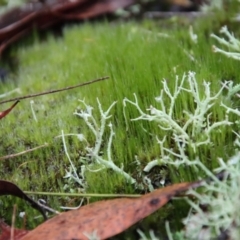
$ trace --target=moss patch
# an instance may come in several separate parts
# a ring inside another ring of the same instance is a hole
[[[40,42],[37,38],[32,46],[18,48],[17,53],[20,64],[17,81],[9,81],[1,85],[1,92],[6,92],[15,87],[20,87],[23,95],[54,89],[66,87],[107,75],[111,79],[93,85],[61,93],[35,98],[31,109],[31,100],[23,100],[11,114],[1,121],[1,139],[0,149],[1,155],[13,154],[48,142],[50,146],[11,160],[0,161],[0,175],[2,179],[12,180],[25,190],[62,192],[67,191],[79,192],[79,184],[63,178],[69,166],[60,136],[62,130],[66,133],[84,133],[91,147],[94,143],[94,139],[85,122],[73,114],[77,107],[84,108],[77,99],[85,99],[86,103],[92,106],[96,119],[100,120],[96,98],[100,99],[104,111],[115,101],[119,101],[111,112],[111,120],[116,135],[113,140],[112,157],[117,166],[124,165],[124,170],[140,182],[142,181],[142,171],[145,165],[160,154],[159,146],[156,141],[155,134],[162,138],[167,134],[152,122],[131,122],[130,119],[138,116],[137,109],[129,104],[125,109],[126,116],[128,120],[128,132],[123,112],[123,104],[122,100],[126,97],[133,100],[133,92],[138,96],[139,105],[143,110],[155,103],[154,97],[158,96],[162,87],[162,79],[166,79],[170,90],[174,90],[176,75],[181,76],[190,70],[196,72],[201,95],[204,95],[203,80],[210,82],[212,92],[217,93],[221,87],[221,80],[232,79],[235,83],[239,82],[238,70],[239,62],[212,53],[211,47],[214,42],[209,36],[210,32],[218,27],[213,17],[193,24],[194,32],[199,36],[197,45],[189,37],[189,24],[176,23],[168,29],[166,25],[147,21],[140,23],[131,22],[122,24],[116,23],[83,24],[65,28],[63,37],[57,39],[50,35],[46,42]],[[111,170],[106,169],[100,172],[86,171],[87,192],[94,193],[143,193],[149,189],[145,188],[141,191],[137,190],[119,175]],[[234,150],[233,145],[234,137],[230,130],[239,128],[235,125],[213,132],[214,149],[209,146],[200,147],[195,153],[187,152],[194,159],[199,156],[209,169],[215,168],[217,164],[217,157],[230,157]],[[86,154],[85,145],[73,136],[66,138],[69,154],[79,173],[82,164],[81,159]],[[205,175],[200,172],[197,177],[195,170],[188,168],[181,169],[167,168],[168,183],[194,180]],[[174,117],[180,123],[185,121],[183,113],[184,109],[194,110],[195,104],[187,93],[179,98],[174,111]],[[48,203],[56,209],[61,205],[73,204],[69,198],[53,197],[47,197]],[[5,200],[1,199],[0,215],[7,219],[11,217],[10,209],[12,205]],[[219,104],[212,109],[212,122],[223,118],[224,109],[219,107],[223,94],[219,99]],[[101,147],[102,155],[106,157],[109,132],[107,130]],[[172,210],[166,209],[167,213],[164,219],[171,220]],[[166,147],[172,148],[172,139],[167,137]],[[140,164],[137,170],[134,156],[138,156]],[[170,103],[166,98],[166,109]],[[37,121],[34,119],[32,111],[34,111]],[[161,177],[154,173],[154,178]],[[155,223],[156,228],[160,223]]]

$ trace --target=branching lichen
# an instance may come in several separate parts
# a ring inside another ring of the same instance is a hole
[[[83,186],[83,184],[80,179],[85,177],[83,175],[85,171],[97,172],[102,170],[105,168],[109,168],[123,176],[128,182],[132,184],[136,183],[136,180],[123,170],[123,166],[119,167],[115,164],[112,158],[112,145],[114,134],[112,123],[110,121],[107,125],[107,120],[111,118],[110,112],[116,103],[117,102],[113,102],[109,108],[104,112],[101,105],[100,101],[97,99],[98,106],[101,118],[100,120],[100,124],[93,114],[93,107],[86,104],[84,100],[79,101],[84,105],[85,109],[79,111],[75,111],[74,114],[78,116],[84,120],[86,125],[92,133],[95,139],[95,143],[91,147],[83,133],[77,134],[67,134],[64,136],[77,136],[80,141],[84,141],[88,145],[84,148],[87,152],[87,156],[83,159],[82,171],[81,177],[76,177],[76,171],[75,167],[72,163],[69,156],[68,157],[71,164],[71,168],[74,172],[74,174],[71,172],[67,172],[67,175],[64,177],[70,177]],[[106,159],[102,157],[100,152],[102,144],[106,144],[103,142],[103,138],[106,131],[106,127],[110,127],[110,133],[107,145],[107,153]],[[102,166],[97,170],[91,170],[91,166],[96,163]]]
[[[172,165],[178,168],[180,166],[189,166],[194,167],[197,171],[200,169],[213,180],[204,184],[204,190],[201,194],[194,190],[188,192],[198,200],[187,200],[191,208],[188,218],[183,221],[185,228],[180,234],[184,239],[197,239],[202,240],[213,239],[224,234],[230,239],[239,239],[240,233],[240,214],[235,210],[240,209],[240,191],[239,187],[240,181],[240,154],[239,150],[240,144],[240,135],[236,132],[235,148],[237,152],[236,155],[226,162],[219,158],[219,168],[215,169],[215,173],[224,172],[225,176],[221,181],[204,165],[202,160],[197,157],[194,159],[190,159],[186,152],[186,148],[190,146],[195,148],[203,144],[207,146],[212,143],[210,133],[215,129],[221,126],[227,126],[233,123],[228,120],[228,112],[230,112],[240,117],[240,110],[231,108],[222,102],[220,106],[225,109],[225,119],[214,122],[209,121],[211,114],[209,111],[216,102],[217,99],[222,93],[223,88],[228,87],[230,91],[235,88],[231,82],[225,82],[220,90],[215,95],[211,96],[210,83],[204,82],[204,95],[201,99],[199,92],[199,88],[194,75],[191,71],[188,75],[188,88],[182,88],[185,75],[182,81],[179,85],[177,77],[175,91],[171,94],[165,80],[163,83],[163,89],[160,96],[155,99],[160,103],[161,109],[150,107],[150,114],[143,112],[139,106],[136,94],[135,101],[125,99],[123,104],[129,103],[135,106],[141,115],[133,120],[141,120],[154,121],[158,123],[160,128],[171,134],[173,129],[172,137],[174,140],[174,149],[164,146],[166,139],[165,135],[161,141],[157,136],[156,138],[160,148],[160,157],[151,161],[145,166],[144,171],[149,172],[154,166],[162,164]],[[194,113],[184,112],[188,119],[182,126],[178,125],[172,116],[172,110],[177,97],[183,91],[190,93],[196,105]],[[170,98],[170,108],[167,110],[164,104],[164,95]],[[205,136],[205,142],[197,137],[199,133]],[[202,210],[201,206],[207,206],[207,211]]]
[[[214,34],[211,34],[210,36],[215,39],[221,44],[226,47],[235,51],[237,52],[229,52],[219,48],[214,45],[213,46],[213,51],[217,53],[217,52],[222,54],[228,57],[238,60],[240,60],[240,42],[232,33],[231,34],[227,28],[227,26],[225,26],[221,28],[220,33],[224,34],[228,39],[228,41],[223,38],[221,38]]]
[[[225,163],[222,158],[219,158],[220,167],[214,171],[218,172],[225,171],[225,178],[221,181],[215,179],[211,182],[204,185],[204,193],[200,194],[194,190],[190,190],[189,193],[197,199],[197,202],[186,199],[192,208],[187,218],[183,221],[186,227],[184,234],[187,239],[212,239],[222,235],[223,233],[226,234],[227,238],[237,240],[240,236],[240,216],[238,210],[240,207],[240,191],[239,187],[240,181],[240,151],[236,155],[231,158]],[[203,211],[200,206],[207,206],[207,211]]]
[[[224,89],[227,82],[223,84],[219,91],[214,95],[211,94],[210,83],[203,81],[204,91],[204,96],[200,97],[200,87],[193,72],[189,72],[189,74],[183,76],[180,82],[178,77],[176,77],[175,88],[172,94],[171,93],[166,80],[163,80],[163,88],[159,96],[154,99],[160,104],[160,110],[152,106],[147,110],[151,113],[146,113],[140,108],[136,94],[134,94],[135,102],[125,98],[123,102],[125,107],[127,102],[128,103],[136,107],[140,114],[140,116],[131,120],[134,121],[144,120],[157,122],[159,127],[163,130],[167,132],[168,136],[172,136],[173,139],[178,150],[178,153],[168,148],[164,148],[165,136],[161,141],[157,136],[157,140],[160,146],[161,156],[157,159],[151,160],[143,170],[147,172],[151,170],[154,166],[159,165],[159,159],[167,163],[170,159],[176,162],[176,158],[180,160],[185,159],[189,159],[185,152],[185,147],[191,147],[194,153],[199,146],[212,144],[211,137],[211,133],[213,130],[222,126],[227,126],[233,124],[228,119],[228,114],[226,110],[225,114],[225,118],[216,122],[210,121],[211,114],[210,110],[214,105]],[[189,93],[196,106],[194,111],[192,112],[186,110],[182,111],[185,115],[186,119],[185,123],[181,124],[174,118],[173,113],[178,98],[181,94],[185,94],[185,92]],[[165,106],[166,97],[170,99],[170,104],[167,110]],[[184,89],[183,84],[187,82],[188,87]]]
[[[240,178],[240,153],[238,153],[225,164],[223,158],[219,158],[220,167],[214,171],[218,172],[225,171],[225,178],[221,181],[205,166],[202,159],[195,155],[195,158],[191,158],[186,150],[191,148],[195,154],[198,147],[202,145],[210,147],[215,147],[211,137],[213,131],[217,129],[221,132],[221,127],[231,126],[232,122],[227,118],[230,112],[239,116],[240,114],[239,110],[231,108],[224,103],[218,101],[220,95],[223,99],[222,90],[226,88],[230,90],[235,88],[231,82],[224,82],[217,93],[212,94],[209,82],[203,81],[203,92],[200,91],[200,87],[193,72],[189,72],[187,75],[183,75],[181,82],[176,76],[175,87],[172,93],[165,79],[162,83],[163,87],[159,96],[155,98],[156,102],[160,104],[160,108],[150,106],[147,112],[143,111],[139,105],[138,99],[136,94],[134,94],[134,101],[125,98],[122,103],[126,109],[127,104],[133,105],[138,111],[140,116],[131,120],[133,121],[139,121],[143,120],[157,123],[161,130],[166,132],[165,136],[161,139],[156,135],[156,140],[160,148],[160,153],[158,157],[152,160],[143,168],[143,172],[148,172],[157,165],[166,164],[177,167],[182,166],[190,166],[197,171],[201,170],[213,180],[204,185],[204,192],[200,194],[196,191],[192,190],[190,192],[198,201],[187,200],[192,209],[187,219],[184,220],[185,230],[181,233],[187,239],[208,239],[218,236],[226,230],[231,239],[238,239],[239,235],[238,230],[240,226],[240,219],[239,214],[236,214],[236,209],[240,208],[239,202],[240,194],[239,188]],[[80,102],[85,106],[85,110],[76,111],[74,114],[83,119],[95,138],[95,143],[91,147],[83,133],[67,135],[75,135],[86,144],[87,156],[83,165],[84,171],[88,170],[91,171],[91,165],[96,163],[101,165],[100,171],[104,168],[109,168],[120,174],[130,183],[136,185],[136,180],[129,174],[115,164],[112,158],[112,149],[114,133],[112,123],[107,121],[111,117],[110,111],[116,103],[115,101],[105,113],[98,99],[97,101],[101,118],[100,122],[93,116],[93,108],[87,105],[84,100]],[[191,111],[183,110],[185,121],[179,122],[175,117],[175,110],[179,97],[188,94],[188,100],[194,102],[194,110]],[[106,146],[106,157],[104,158],[100,153],[101,147],[103,143],[103,136],[106,131],[106,126],[110,127],[110,132]],[[222,118],[217,121],[211,121],[212,108],[217,104],[223,112]],[[136,187],[140,188],[143,184],[147,185],[150,191],[154,190],[151,180],[142,174],[142,183],[138,183]],[[81,179],[85,176],[76,177],[76,169],[68,156],[73,173],[68,171],[68,175],[81,184]],[[237,151],[240,147],[240,141],[239,134],[235,133],[236,137],[235,146]],[[166,147],[166,140],[170,135],[173,147]],[[208,205],[208,210],[206,213],[201,209],[200,204]],[[138,165],[142,165],[140,161],[136,155],[134,162]],[[168,105],[165,104],[166,99],[170,100]],[[224,96],[228,101],[230,95]],[[141,237],[144,239],[145,235],[140,233]],[[155,238],[154,233],[151,238]]]

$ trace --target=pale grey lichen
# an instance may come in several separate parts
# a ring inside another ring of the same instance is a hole
[[[160,149],[160,154],[159,158],[152,160],[145,166],[144,171],[149,172],[154,166],[164,164],[172,165],[178,168],[180,166],[189,166],[193,167],[197,170],[202,169],[211,180],[203,184],[203,190],[200,194],[197,190],[190,190],[188,193],[195,197],[195,201],[185,198],[191,207],[189,215],[183,222],[185,226],[184,230],[179,234],[180,237],[176,239],[189,239],[204,240],[215,239],[221,236],[225,236],[229,239],[238,240],[240,237],[240,214],[238,210],[240,209],[240,151],[240,134],[235,131],[236,139],[233,143],[235,147],[236,154],[226,162],[219,155],[219,167],[212,172],[204,165],[202,160],[197,157],[194,159],[190,159],[185,150],[189,146],[195,148],[203,144],[208,146],[211,142],[210,132],[214,129],[225,125],[227,126],[233,124],[228,119],[228,114],[232,113],[240,117],[240,111],[229,106],[222,102],[219,107],[223,107],[225,112],[225,117],[216,122],[210,122],[209,118],[210,114],[209,111],[216,102],[217,98],[222,94],[223,88],[227,87],[232,92],[226,95],[227,100],[238,89],[238,85],[234,86],[232,82],[225,82],[218,92],[212,96],[210,87],[210,83],[204,82],[205,95],[200,98],[198,85],[194,74],[190,72],[188,75],[188,88],[183,88],[183,83],[186,77],[185,75],[179,84],[177,77],[175,90],[171,94],[166,82],[167,81],[163,81],[163,89],[160,96],[155,99],[160,103],[160,110],[153,107],[148,108],[149,113],[145,113],[139,106],[136,94],[134,95],[135,101],[124,99],[124,104],[129,103],[135,106],[141,115],[133,120],[140,120],[155,121],[161,129],[165,130],[169,135],[173,129],[172,137],[174,140],[174,149],[165,146],[166,136],[161,140],[156,136]],[[177,96],[185,91],[191,94],[197,107],[193,113],[184,112],[188,119],[183,126],[179,125],[172,116],[174,106]],[[200,131],[205,135],[205,141],[192,141]],[[170,99],[170,106],[167,110],[163,101],[166,96]],[[224,172],[225,177],[220,180],[214,173]],[[173,235],[170,231],[168,225],[168,238],[174,239]],[[202,205],[207,206],[207,210],[202,210]]]
[[[8,92],[0,94],[0,98],[4,98],[10,95],[15,93],[20,94],[22,93],[20,88],[15,88],[17,89],[14,89]]]
[[[136,107],[140,115],[139,117],[132,119],[132,121],[137,121],[142,120],[149,121],[153,121],[157,123],[159,127],[172,137],[178,150],[178,153],[169,148],[164,147],[165,137],[161,140],[156,135],[157,142],[159,143],[161,155],[156,159],[149,162],[144,169],[144,171],[148,172],[155,166],[163,162],[167,164],[170,160],[176,162],[176,160],[182,161],[184,159],[189,159],[184,148],[189,147],[195,152],[198,147],[202,145],[209,145],[213,144],[211,140],[211,132],[216,129],[222,126],[228,126],[233,123],[228,119],[228,111],[225,111],[225,118],[214,122],[210,121],[211,113],[210,109],[215,105],[224,88],[227,83],[223,83],[223,85],[216,94],[211,94],[210,83],[205,81],[203,82],[204,94],[202,97],[199,91],[200,87],[193,72],[189,72],[187,76],[184,74],[180,82],[178,76],[176,77],[174,90],[172,94],[166,80],[162,80],[163,87],[159,96],[154,99],[160,104],[160,109],[152,106],[146,110],[149,112],[145,112],[140,108],[136,94],[134,94],[134,101],[125,98],[123,101],[125,108],[127,103],[128,103]],[[178,97],[182,94],[186,94],[186,92],[189,94],[196,105],[195,110],[192,112],[186,110],[182,111],[185,116],[186,120],[183,124],[179,124],[177,120],[173,117],[174,108],[177,102]],[[165,107],[166,98],[170,98],[170,103],[168,108]],[[182,86],[187,82],[187,88]]]
[[[204,91],[200,93],[200,86],[196,78],[195,73],[189,71],[188,75],[184,74],[180,81],[178,75],[175,80],[175,87],[172,93],[166,80],[162,81],[163,87],[159,96],[154,99],[161,106],[158,108],[151,106],[147,110],[147,112],[143,111],[139,104],[138,99],[136,94],[134,94],[134,101],[125,98],[122,103],[126,109],[127,103],[135,106],[139,113],[139,117],[132,119],[132,121],[147,121],[156,122],[161,129],[167,132],[163,138],[156,136],[156,140],[159,145],[160,153],[158,157],[152,160],[144,167],[143,172],[149,172],[154,166],[165,164],[172,165],[176,167],[183,166],[191,166],[197,171],[204,171],[211,180],[203,185],[204,190],[201,194],[194,190],[188,192],[195,197],[196,201],[187,200],[191,208],[189,215],[183,222],[186,228],[180,234],[186,239],[190,239],[207,240],[221,235],[225,231],[231,239],[239,239],[240,215],[236,210],[240,208],[240,191],[239,187],[240,181],[240,135],[235,131],[236,139],[234,143],[236,154],[225,163],[219,155],[219,168],[215,169],[215,172],[219,172],[224,171],[226,176],[223,180],[219,180],[203,163],[202,159],[197,156],[192,160],[189,156],[185,148],[191,148],[194,152],[199,146],[204,145],[210,147],[215,147],[210,135],[214,130],[234,124],[229,120],[228,115],[230,113],[240,116],[240,111],[229,106],[223,101],[219,101],[220,97],[229,101],[232,93],[223,96],[223,89],[226,88],[235,93],[239,86],[235,86],[230,82],[224,82],[217,93],[212,93],[211,86],[209,82],[204,81],[202,86]],[[98,99],[97,101],[101,119],[99,123],[93,114],[93,108],[87,105],[85,101],[81,101],[86,109],[80,111],[76,111],[75,114],[84,120],[86,124],[93,134],[95,138],[95,143],[91,147],[83,133],[75,135],[86,144],[87,155],[80,176],[77,175],[77,171],[70,159],[69,155],[67,155],[71,164],[71,171],[67,172],[67,176],[72,178],[84,187],[84,171],[95,171],[90,169],[92,164],[97,163],[101,166],[100,171],[104,168],[110,168],[120,174],[130,183],[136,183],[136,180],[123,170],[123,167],[119,167],[113,162],[111,151],[113,143],[113,138],[115,134],[111,122],[107,121],[111,116],[110,111],[116,103],[115,101],[105,113]],[[175,117],[174,113],[175,105],[182,94],[188,94],[194,103],[195,109],[191,112],[184,110],[185,121],[180,124]],[[223,117],[215,121],[210,121],[211,111],[216,104],[224,112]],[[104,158],[100,152],[104,134],[107,126],[111,129],[106,147],[106,157]],[[152,192],[153,188],[150,178],[146,177],[142,173],[142,184],[148,185],[148,189]],[[170,135],[173,140],[174,148],[166,147],[167,135]],[[203,211],[200,207],[201,203],[208,206],[207,212]],[[141,165],[141,161],[135,155],[135,161],[132,161],[137,165]],[[64,134],[62,133],[65,151],[67,153],[66,145],[64,139]],[[165,103],[166,98],[170,101],[167,108]],[[140,232],[138,232],[144,240],[146,235]],[[168,224],[168,236],[172,237]],[[154,233],[151,232],[152,239],[156,239]],[[141,183],[136,187],[141,188]]]
[[[189,204],[192,208],[187,218],[183,222],[185,226],[184,234],[187,239],[195,239],[204,240],[213,239],[226,233],[227,239],[238,240],[240,237],[240,216],[239,212],[240,206],[240,190],[239,186],[240,182],[240,151],[236,155],[231,158],[225,163],[223,159],[219,158],[220,167],[214,170],[217,172],[225,171],[225,177],[222,181],[214,180],[205,184],[204,188],[204,192],[200,194],[194,190],[190,190],[188,193],[195,197],[195,201],[188,199],[186,199]],[[200,205],[207,206],[207,212],[201,209]]]
[[[217,10],[223,9],[224,4],[223,0],[212,0],[208,2],[206,3],[208,4],[204,3],[201,6],[201,11],[207,13],[211,12],[217,9],[219,9]]]
[[[196,44],[198,41],[198,37],[196,33],[194,33],[192,25],[189,27],[189,35],[191,40]]]
[[[240,41],[235,37],[233,33],[230,33],[227,27],[228,26],[223,26],[220,31],[220,32],[228,38],[228,41],[223,38],[221,38],[216,35],[212,33],[210,36],[215,39],[222,45],[237,52],[230,52],[219,48],[214,45],[212,47],[214,52],[223,54],[224,55],[228,57],[232,58],[236,60],[240,60]]]
[[[79,100],[85,108],[84,110],[76,111],[75,110],[74,114],[83,119],[88,128],[92,133],[95,139],[95,143],[91,146],[87,140],[83,133],[75,134],[67,134],[63,136],[77,136],[80,141],[87,143],[85,149],[87,153],[85,158],[81,158],[82,162],[80,177],[77,173],[76,168],[72,162],[67,152],[64,137],[63,137],[64,147],[67,156],[71,166],[70,169],[65,176],[65,178],[70,178],[74,180],[81,185],[84,189],[86,188],[85,177],[85,171],[89,171],[94,172],[100,171],[106,168],[109,168],[123,176],[128,182],[132,184],[136,183],[136,180],[123,170],[123,166],[119,167],[115,164],[112,158],[112,150],[113,138],[115,134],[113,128],[112,123],[107,121],[111,118],[110,112],[116,103],[117,102],[113,102],[108,109],[104,113],[100,102],[97,98],[98,107],[100,115],[100,124],[97,119],[93,114],[93,107],[86,104],[84,100]],[[104,143],[103,137],[106,131],[106,127],[109,127],[110,133],[106,149],[106,158],[103,157],[101,153],[101,147]],[[98,164],[101,168],[92,170],[91,167],[96,164]]]

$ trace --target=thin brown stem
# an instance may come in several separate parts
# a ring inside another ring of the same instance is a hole
[[[14,154],[6,155],[7,156],[0,157],[0,161],[3,160],[12,158],[17,157],[24,154],[31,152],[44,147],[47,147],[48,145],[46,142],[44,145],[38,146],[34,148],[30,149]]]
[[[12,218],[11,230],[10,235],[10,240],[14,240],[15,239],[14,236],[14,230],[16,215],[16,208],[17,208],[16,204],[14,204]]]
[[[94,80],[82,83],[77,85],[64,88],[60,89],[47,91],[40,93],[32,94],[20,97],[10,99],[2,101],[0,103],[1,104],[14,101],[30,98],[31,98],[44,95],[51,94],[63,91],[70,90],[75,88],[80,87],[87,85],[93,84],[93,83],[108,79],[109,77],[106,76],[106,77],[99,78]]]

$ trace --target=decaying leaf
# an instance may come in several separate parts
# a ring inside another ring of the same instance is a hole
[[[40,30],[45,29],[67,20],[82,20],[88,18],[92,18],[103,14],[110,13],[116,10],[116,9],[125,7],[135,2],[135,0],[106,0],[102,1],[96,0],[51,0],[37,1],[33,0],[20,7],[14,8],[2,16],[0,16],[0,57],[5,48],[6,48],[11,44],[26,35],[34,29]]]
[[[4,118],[17,104],[19,101],[16,101],[11,107],[4,111],[0,112],[0,119]]]
[[[14,228],[14,230],[12,232],[12,239],[11,236],[11,229],[12,231],[11,227],[6,224],[2,221],[0,219],[0,240],[7,240],[11,239],[12,240],[19,240],[29,232],[29,231],[21,229],[18,229]]]
[[[30,198],[16,185],[11,182],[3,180],[0,180],[0,196],[3,195],[10,195],[18,197],[30,203],[32,207],[39,211],[42,215],[43,215],[44,219],[48,219],[47,218],[45,214],[45,213],[40,205],[36,202]]]
[[[37,240],[48,239],[55,240],[78,239],[84,240],[89,238],[86,236],[97,235],[98,239],[106,239],[122,232],[132,225],[159,209],[169,201],[173,197],[191,188],[200,186],[202,182],[198,180],[198,182],[189,183],[189,182],[177,184],[156,190],[139,198],[123,198],[111,200],[107,200],[93,203],[82,207],[77,210],[73,210],[68,212],[62,213],[43,223],[23,237],[22,240]]]

